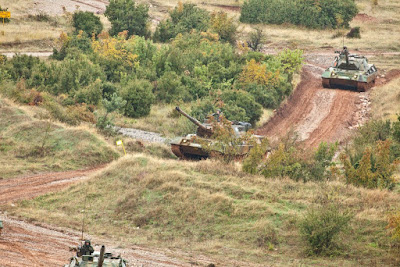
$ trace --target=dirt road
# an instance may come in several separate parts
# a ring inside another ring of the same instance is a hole
[[[302,141],[307,148],[317,147],[321,141],[330,142],[344,142],[349,138],[352,129],[364,124],[368,118],[369,106],[369,92],[364,92],[360,93],[355,91],[342,89],[324,89],[321,84],[321,80],[320,76],[323,71],[329,64],[331,56],[327,55],[306,55],[306,64],[303,68],[301,75],[301,81],[294,92],[289,98],[286,103],[279,108],[271,119],[256,131],[257,134],[268,136],[273,143],[291,131],[296,132],[300,141]],[[384,78],[380,78],[376,81],[378,86],[384,84],[400,75],[395,69]]]
[[[73,230],[55,227],[43,224],[34,224],[9,217],[5,214],[1,212],[3,205],[14,205],[11,203],[19,200],[32,198],[36,196],[59,190],[74,183],[87,179],[87,177],[102,168],[100,167],[94,169],[74,171],[50,173],[10,179],[0,180],[0,218],[4,223],[4,228],[0,240],[0,266],[5,267],[44,266],[48,267],[55,266],[63,266],[73,254],[68,248],[75,247],[79,244],[81,237],[81,233]],[[193,266],[190,262],[194,262],[201,266],[206,266],[214,261],[200,255],[192,255],[179,251],[159,250],[131,245],[121,246],[115,242],[92,236],[85,235],[85,238],[90,238],[96,249],[100,249],[101,244],[106,244],[107,251],[122,256],[129,261],[129,266]],[[241,263],[232,263],[232,266],[236,265],[241,267]]]

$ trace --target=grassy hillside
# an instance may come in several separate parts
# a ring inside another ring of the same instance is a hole
[[[78,169],[97,165],[109,162],[118,157],[118,153],[95,135],[83,129],[73,128],[68,128],[46,121],[35,119],[22,110],[0,99],[0,164],[2,167],[0,171],[0,178],[4,178],[43,171],[53,171],[74,169]]]
[[[212,161],[190,162],[180,162],[173,160],[162,160],[139,154],[122,158],[88,181],[74,186],[60,193],[45,195],[34,200],[20,203],[14,212],[37,221],[50,223],[80,229],[84,199],[87,197],[85,232],[119,240],[123,244],[144,244],[159,247],[180,248],[193,253],[200,252],[222,260],[226,258],[276,266],[297,266],[301,265],[324,266],[350,266],[391,265],[397,263],[397,248],[392,247],[392,242],[387,232],[387,215],[400,208],[400,197],[397,193],[384,190],[368,190],[346,185],[340,181],[313,183],[297,183],[289,179],[277,180],[242,173],[234,166]],[[305,253],[305,244],[299,236],[298,223],[308,208],[323,207],[331,203],[337,203],[342,211],[351,210],[352,218],[349,230],[340,236],[340,246],[331,257],[308,258]]]

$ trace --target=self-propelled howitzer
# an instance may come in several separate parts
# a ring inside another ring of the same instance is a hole
[[[177,138],[171,142],[171,150],[176,156],[182,159],[202,159],[214,156],[215,155],[223,155],[225,151],[216,151],[204,148],[204,145],[216,144],[213,134],[214,134],[214,126],[209,123],[201,123],[196,119],[187,114],[178,107],[174,108],[181,114],[187,118],[193,123],[198,126],[196,134],[189,134],[184,137]],[[233,130],[234,135],[238,138],[244,135],[251,126],[251,124],[246,122],[231,122],[231,126]],[[238,145],[234,145],[237,152],[236,158],[243,158],[249,151],[252,146],[247,141]],[[214,120],[217,125],[220,119],[220,114],[214,114]],[[258,140],[263,138],[260,136],[253,136]]]

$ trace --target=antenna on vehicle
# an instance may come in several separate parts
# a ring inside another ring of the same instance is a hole
[[[346,46],[344,44],[344,42],[345,36],[343,34],[343,43],[342,47]]]
[[[85,240],[83,239],[84,227],[85,219],[86,211],[86,207],[87,195],[87,191],[86,191],[84,203],[84,206],[82,218],[82,223],[81,236],[81,240]]]

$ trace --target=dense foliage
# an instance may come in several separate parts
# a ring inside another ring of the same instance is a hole
[[[191,4],[179,4],[170,14],[174,30],[169,44],[157,45],[141,36],[146,34],[147,7],[135,4],[132,0],[115,0],[110,2],[106,12],[112,24],[110,32],[97,33],[101,28],[96,28],[98,17],[85,12],[78,12],[73,15],[76,31],[70,34],[62,33],[56,43],[53,56],[47,61],[41,61],[37,58],[18,55],[9,60],[5,59],[0,62],[0,76],[14,84],[20,83],[24,89],[17,98],[25,102],[31,103],[30,91],[43,98],[38,104],[47,108],[54,117],[71,124],[78,124],[77,120],[68,116],[74,112],[67,113],[71,109],[86,110],[81,113],[92,112],[91,116],[84,116],[86,121],[101,120],[98,124],[100,129],[112,124],[106,104],[110,101],[116,101],[123,106],[114,110],[135,118],[148,115],[153,103],[193,102],[191,113],[201,120],[218,109],[222,110],[227,119],[256,123],[262,115],[262,108],[276,107],[292,90],[292,77],[294,72],[299,70],[302,63],[302,55],[300,51],[284,51],[276,56],[268,56],[246,51],[237,52],[232,45],[236,28],[231,19],[223,12],[210,14],[206,11]],[[130,19],[146,18],[139,23]]]
[[[173,38],[180,33],[187,33],[194,29],[200,31],[205,31],[209,28],[209,24],[210,16],[206,10],[196,7],[196,5],[187,3],[183,4],[179,2],[178,6],[169,12],[170,18],[166,20],[159,23],[153,37],[154,41],[166,42]]]
[[[395,181],[393,175],[400,161],[400,115],[397,122],[383,121],[371,121],[361,128],[355,138],[352,146],[348,147],[346,151],[341,156],[341,160],[344,166],[345,170],[344,174],[348,183],[369,188],[382,188],[393,189],[395,185]]]
[[[322,0],[318,1],[312,0],[248,0],[242,5],[240,22],[255,23],[277,24],[290,23],[296,25],[300,25],[311,28],[331,28],[348,27],[351,20],[358,12],[358,10],[354,0]]]
[[[97,35],[103,30],[103,26],[101,22],[99,17],[95,16],[92,12],[88,12],[78,11],[73,14],[73,26],[75,27],[75,31],[78,32],[82,30],[83,31],[89,36],[92,36],[93,34]]]
[[[147,5],[141,4],[137,4],[132,0],[110,0],[110,2],[106,9],[105,13],[104,13],[111,23],[112,27],[110,30],[110,35],[116,35],[121,32],[127,30],[128,32],[128,36],[136,35],[143,36],[148,36],[149,33],[147,28],[147,24],[149,17],[148,11],[149,9]]]
[[[351,214],[340,211],[337,205],[331,204],[332,205],[323,206],[319,208],[309,209],[305,215],[299,223],[300,234],[306,242],[309,247],[308,254],[322,254],[329,255],[334,251],[333,247],[338,236],[348,225],[351,218]]]

